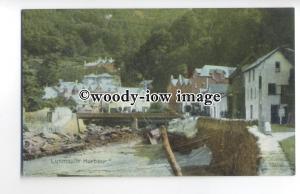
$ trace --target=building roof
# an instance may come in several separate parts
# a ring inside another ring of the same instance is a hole
[[[210,84],[209,87],[208,91],[212,93],[219,93],[226,94],[228,89],[228,86],[230,85],[226,84]]]
[[[259,58],[253,63],[249,65],[247,65],[242,68],[242,72],[245,72],[253,68],[258,66],[259,65],[274,54],[279,51],[282,52],[283,55],[287,58],[288,58],[283,51],[284,50],[288,52],[293,52],[294,54],[294,50],[293,50],[289,48],[285,48],[279,47],[275,49],[263,56]]]
[[[178,80],[179,84],[182,85],[187,85],[189,83],[189,79],[186,78],[180,74],[179,73]]]
[[[94,78],[98,77],[94,74],[87,74],[89,75],[85,75],[84,78]]]
[[[152,83],[154,81],[152,80],[144,80],[140,82],[140,85],[144,85],[147,84],[147,85]]]
[[[253,63],[249,65],[247,65],[241,69],[243,70],[241,71],[245,72],[259,65],[264,61],[267,59],[279,50],[279,48],[277,48],[275,49],[263,56],[259,58]]]
[[[171,75],[170,78],[170,82],[172,86],[176,86],[176,85],[178,81],[178,79],[175,79],[173,75]]]
[[[53,87],[45,87],[44,90],[44,94],[42,98],[44,99],[48,99],[55,98],[58,96],[58,91]]]
[[[76,84],[76,82],[67,82],[61,81],[60,80],[59,87],[60,92],[61,92],[66,89],[67,91],[71,91],[74,87]]]
[[[143,93],[145,91],[144,88],[138,87],[119,87],[118,90],[118,92],[123,93],[125,93],[126,90],[129,90],[130,93]]]
[[[225,76],[225,78],[227,78],[234,72],[236,68],[234,67],[223,66],[209,65],[205,65],[201,68],[195,68],[195,70],[199,75],[200,76],[210,76],[210,73],[217,71],[218,72],[223,72]]]
[[[175,86],[179,83],[181,85],[187,85],[191,83],[190,79],[186,78],[180,74],[179,73],[178,79],[175,79],[173,75],[171,75],[170,81],[173,86]]]
[[[98,77],[99,79],[99,77],[103,78],[104,77],[109,78],[114,77],[110,74],[106,73],[101,73],[103,74],[99,74],[95,76]]]

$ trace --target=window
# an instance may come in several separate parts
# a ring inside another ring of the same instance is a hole
[[[275,72],[280,72],[280,63],[281,62],[277,61],[275,63]]]
[[[253,69],[253,82],[255,79],[255,69]]]
[[[251,76],[251,71],[249,71],[248,76],[248,82],[250,82]]]
[[[263,77],[259,76],[259,90],[261,90],[262,86],[262,78]]]
[[[252,93],[253,95],[252,89],[251,87],[250,94],[250,99],[254,98],[253,97],[253,96]]]
[[[276,95],[276,84],[272,83],[269,83],[268,86],[268,94],[271,95]]]
[[[249,101],[250,97],[250,89],[248,89],[247,94],[247,98]]]

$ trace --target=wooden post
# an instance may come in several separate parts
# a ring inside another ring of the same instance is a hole
[[[138,121],[137,117],[134,117],[132,123],[132,128],[136,130],[138,129]]]
[[[76,113],[76,119],[77,123],[78,133],[82,133],[80,131],[80,127],[78,117]]]
[[[180,167],[176,160],[175,156],[171,148],[168,138],[167,129],[166,130],[165,126],[161,126],[161,129],[160,127],[162,137],[163,145],[167,158],[176,177],[177,176],[182,176],[181,168]]]

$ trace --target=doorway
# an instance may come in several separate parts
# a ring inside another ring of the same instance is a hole
[[[279,105],[271,105],[271,123],[277,123],[278,124],[280,120],[279,117],[278,113],[279,107]]]

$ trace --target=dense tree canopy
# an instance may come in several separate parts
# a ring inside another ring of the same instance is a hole
[[[105,56],[114,58],[121,71],[122,84],[133,85],[143,79],[154,79],[154,90],[160,91],[165,90],[170,74],[180,74],[189,75],[195,67],[201,67],[206,64],[236,66],[243,65],[279,46],[286,45],[294,49],[294,9],[182,9],[116,10],[107,9],[105,10],[26,10],[22,12],[23,46],[23,63],[27,64],[28,68],[37,73],[36,84],[40,87],[55,83],[55,79],[61,78],[72,81],[76,79],[80,80],[83,76],[82,71],[84,61],[91,61]],[[32,74],[27,73],[24,77],[25,85],[33,81]],[[41,81],[39,77],[43,77],[47,80]],[[30,94],[25,91],[25,97]],[[40,61],[35,64],[31,61]],[[44,74],[49,71],[49,76]]]

